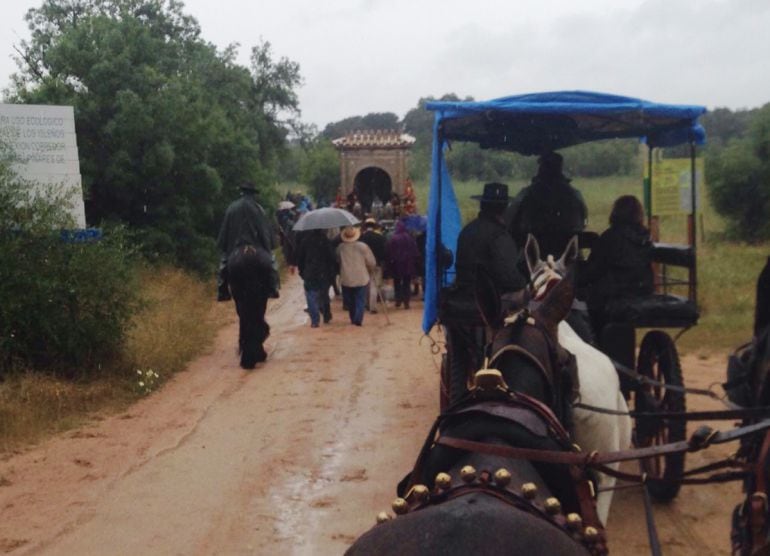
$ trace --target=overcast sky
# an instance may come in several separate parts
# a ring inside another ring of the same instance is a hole
[[[770,0],[254,0],[185,0],[186,10],[200,22],[203,38],[221,47],[234,42],[241,43],[240,61],[247,65],[250,48],[262,37],[272,43],[274,55],[285,56],[299,63],[304,82],[299,92],[303,120],[322,126],[350,115],[390,111],[402,116],[422,97],[450,92],[485,99],[530,92],[582,89],[634,96],[661,102],[699,104],[709,107],[752,108],[770,102]],[[28,8],[40,5],[40,0],[0,0],[0,82],[4,87],[15,68],[12,58],[13,45],[29,35],[23,17]]]

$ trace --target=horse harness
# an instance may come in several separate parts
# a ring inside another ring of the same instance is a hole
[[[462,468],[459,477],[452,477],[449,473],[441,472],[436,475],[432,489],[421,483],[428,456],[435,447],[444,446],[465,451],[484,453],[486,448],[507,448],[507,446],[483,443],[443,435],[442,429],[449,419],[477,415],[489,416],[522,427],[537,437],[549,438],[566,451],[579,449],[570,442],[568,434],[549,407],[532,397],[487,385],[477,386],[469,394],[437,418],[419,455],[413,470],[399,486],[399,496],[392,505],[395,514],[401,515],[471,494],[480,492],[494,497],[520,510],[525,511],[549,523],[583,545],[590,554],[597,556],[608,554],[604,527],[596,512],[594,487],[586,468],[576,465],[567,466],[574,492],[560,493],[562,498],[538,496],[537,487],[534,483],[523,483],[514,488],[514,477],[508,469],[476,469],[468,464]],[[384,521],[388,516],[381,514],[377,521]]]

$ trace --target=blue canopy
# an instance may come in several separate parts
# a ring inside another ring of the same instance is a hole
[[[668,147],[684,143],[705,144],[705,133],[697,118],[707,110],[700,106],[660,104],[629,97],[582,91],[565,91],[512,96],[486,101],[463,102],[433,101],[427,103],[426,108],[435,112],[431,184],[428,202],[428,228],[426,248],[426,269],[423,329],[427,333],[436,321],[438,293],[443,279],[437,265],[437,246],[440,242],[454,253],[461,225],[460,213],[444,158],[444,152],[450,140],[474,142],[485,148],[514,151],[527,155],[535,155],[595,140],[636,137],[652,147]]]

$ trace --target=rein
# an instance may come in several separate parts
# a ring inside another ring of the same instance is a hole
[[[625,366],[612,359],[612,362],[618,372],[624,375],[639,385],[644,385],[657,387],[677,392],[705,396],[713,399],[732,409],[736,409],[740,407],[725,400],[716,393],[709,389],[703,389],[673,385],[654,380],[641,374],[636,371]]]
[[[545,463],[572,465],[582,468],[590,468],[627,481],[644,483],[648,480],[646,474],[631,474],[613,470],[606,464],[671,454],[700,451],[714,444],[720,444],[743,438],[759,432],[770,430],[770,419],[754,424],[725,431],[717,431],[705,426],[701,427],[693,433],[689,440],[640,448],[635,448],[610,452],[567,452],[513,447],[474,441],[451,437],[439,437],[434,443],[468,451],[482,453],[515,459],[523,459]],[[702,479],[690,479],[683,477],[669,480],[685,484],[704,484],[708,482],[722,482],[746,478],[744,473],[733,474],[729,480],[722,476],[710,481]],[[708,472],[712,468],[708,466],[698,472]]]

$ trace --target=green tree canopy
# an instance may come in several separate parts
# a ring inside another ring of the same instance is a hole
[[[324,137],[332,140],[343,136],[350,132],[358,130],[381,129],[400,129],[401,127],[398,116],[390,111],[383,113],[370,113],[363,116],[352,116],[339,121],[327,124],[321,134]]]
[[[732,138],[722,150],[712,149],[706,159],[706,181],[712,201],[719,212],[728,219],[730,230],[739,238],[750,241],[770,238],[770,221],[767,216],[770,212],[770,103],[766,105],[754,113],[746,138]]]
[[[330,141],[320,136],[306,151],[306,157],[303,162],[301,173],[302,181],[307,184],[309,191],[320,204],[327,204],[332,202],[335,198],[337,190],[340,185],[340,169],[339,154]]]
[[[26,17],[32,33],[30,41],[22,43],[19,58],[20,72],[15,78],[11,100],[26,103],[74,105],[88,222],[120,221],[142,231],[147,249],[163,254],[168,253],[185,266],[204,270],[224,207],[236,194],[236,185],[247,179],[256,183],[266,197],[270,195],[279,153],[299,113],[295,89],[301,82],[298,65],[284,58],[275,61],[268,41],[252,48],[250,69],[236,64],[236,46],[219,51],[201,38],[198,23],[182,11],[182,4],[173,0],[45,0],[40,8],[31,9]]]

